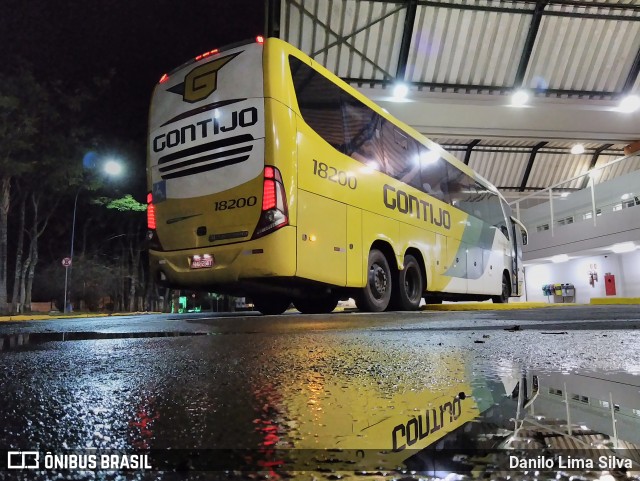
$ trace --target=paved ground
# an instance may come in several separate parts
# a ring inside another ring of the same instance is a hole
[[[405,451],[391,460],[380,461],[384,474],[413,454],[406,442],[416,449],[468,432],[489,411],[493,428],[507,428],[518,407],[508,395],[523,373],[534,371],[592,371],[606,377],[608,373],[640,374],[640,309],[636,306],[588,306],[514,311],[387,313],[380,314],[342,313],[304,316],[294,313],[278,316],[228,314],[151,315],[6,323],[0,324],[0,448],[26,450],[31,449],[62,453],[69,449],[172,450],[194,449],[209,463],[203,469],[223,469],[225,479],[247,475],[237,469],[259,465],[268,473],[272,448],[295,449],[298,456],[310,455],[312,462],[292,461],[288,471],[305,470],[305,479],[338,479],[331,460],[318,460],[317,449],[335,448],[371,451],[405,446]],[[411,418],[440,427],[413,444]],[[52,471],[28,472],[39,479],[83,478],[88,473]],[[16,471],[0,471],[0,478],[15,479]],[[90,475],[110,480],[113,473],[99,471]],[[451,412],[438,422],[430,413]],[[128,475],[143,478],[150,473],[135,472]],[[242,457],[232,450],[246,449]],[[201,479],[213,477],[207,470]]]

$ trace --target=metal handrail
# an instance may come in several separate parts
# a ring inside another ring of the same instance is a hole
[[[586,176],[590,176],[594,172],[607,168],[615,164],[623,161],[630,158],[640,155],[640,151],[618,158],[611,161],[598,167],[595,167],[586,172],[564,180],[544,189],[520,198],[516,200],[508,203],[510,205],[514,205],[518,204],[523,201],[530,198],[535,198],[535,196],[538,196],[547,191],[551,192],[555,188],[559,186]]]

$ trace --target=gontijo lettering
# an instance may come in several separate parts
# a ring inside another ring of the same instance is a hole
[[[460,395],[436,408],[429,409],[425,409],[422,413],[403,424],[400,424],[394,427],[391,433],[392,441],[392,451],[397,452],[401,451],[421,440],[445,427],[446,424],[450,424],[457,420],[462,412],[461,405],[461,401],[464,397]]]
[[[438,208],[436,213],[433,205],[426,201],[419,199],[415,196],[407,193],[390,185],[384,184],[383,189],[384,205],[391,210],[397,210],[404,214],[412,215],[416,214],[418,218],[437,226],[441,226],[449,230],[451,226],[451,219],[450,214],[446,209]]]
[[[249,127],[257,123],[258,119],[258,111],[254,106],[240,110],[231,112],[229,124],[224,125],[216,118],[208,118],[156,136],[153,140],[153,148],[154,152],[161,152],[167,148],[171,148],[198,140],[208,138],[210,134],[213,136],[218,135],[222,132],[229,132],[234,130],[238,127],[244,128]]]

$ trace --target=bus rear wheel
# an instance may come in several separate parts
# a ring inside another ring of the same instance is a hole
[[[383,253],[376,249],[372,249],[369,254],[368,261],[368,271],[367,282],[365,286],[356,297],[356,305],[361,311],[376,312],[383,312],[388,306],[391,298],[392,286],[392,280],[390,268],[387,260]]]
[[[413,255],[407,254],[404,259],[404,269],[398,271],[395,280],[392,301],[392,306],[396,309],[406,311],[413,311],[418,309],[424,289],[424,281],[420,265]]]
[[[510,296],[510,288],[508,275],[505,273],[502,278],[502,291],[500,295],[496,296],[492,296],[493,303],[507,303]]]
[[[338,298],[334,296],[330,295],[329,296],[312,298],[302,298],[294,300],[294,305],[298,311],[304,314],[319,314],[332,312],[336,307],[338,303]]]
[[[260,295],[252,297],[255,309],[265,315],[277,315],[285,312],[291,303],[291,299],[285,296],[273,295]]]

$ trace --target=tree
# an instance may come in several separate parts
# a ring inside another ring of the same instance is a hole
[[[6,313],[9,309],[7,295],[8,232],[8,219],[11,197],[12,180],[31,171],[34,167],[29,161],[30,156],[35,152],[35,146],[38,142],[39,126],[41,119],[41,112],[38,107],[47,102],[47,96],[45,91],[37,81],[27,66],[23,63],[18,63],[14,70],[6,73],[0,72],[0,84],[3,88],[0,92],[0,313]]]
[[[71,86],[55,81],[38,82],[28,66],[19,63],[13,72],[0,75],[0,84],[3,88],[0,98],[0,313],[11,311],[17,312],[30,307],[31,291],[39,256],[39,240],[45,231],[60,199],[71,192],[77,192],[78,187],[85,179],[82,172],[81,152],[92,143],[92,135],[85,118],[89,113],[88,106],[96,99],[89,88]],[[11,186],[20,186],[15,199],[19,206],[18,234],[15,241],[15,261],[12,304],[8,303],[7,267],[8,263],[9,229],[8,214],[12,199]]]

